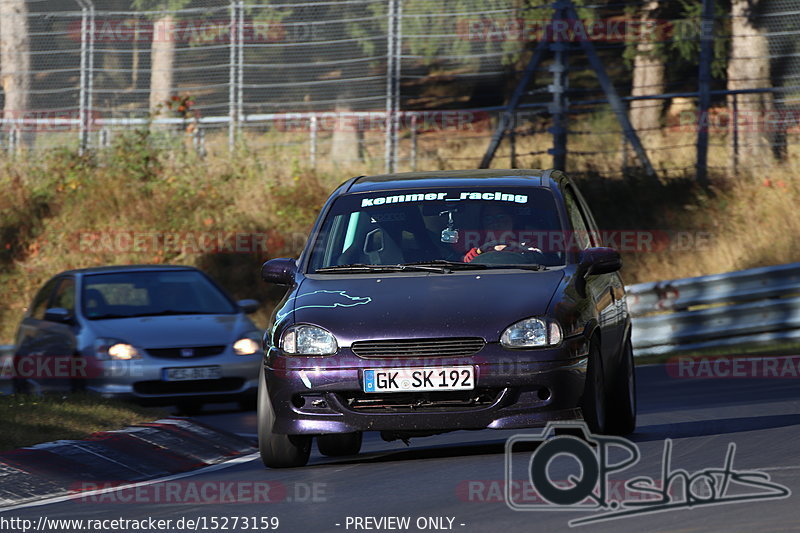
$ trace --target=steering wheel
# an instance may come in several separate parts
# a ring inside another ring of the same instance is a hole
[[[491,241],[479,247],[480,254],[471,260],[471,262],[480,263],[495,263],[499,256],[495,254],[506,254],[505,258],[509,258],[507,254],[513,254],[514,258],[510,263],[538,263],[543,255],[541,250],[526,244],[513,240],[508,239],[500,241]],[[535,253],[536,260],[531,259]],[[504,248],[497,249],[500,245]],[[485,261],[480,258],[489,259]],[[510,261],[501,261],[505,263]]]

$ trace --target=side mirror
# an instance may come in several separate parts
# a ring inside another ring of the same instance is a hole
[[[292,285],[294,282],[294,278],[297,271],[297,266],[294,259],[286,258],[276,258],[268,261],[263,264],[261,271],[262,279],[266,282],[282,285]]]
[[[260,306],[260,302],[256,300],[252,299],[244,299],[237,302],[238,306],[247,314],[251,314],[257,311]]]
[[[618,251],[612,248],[598,247],[585,249],[581,252],[579,258],[579,271],[581,276],[585,278],[591,275],[605,274],[615,272],[621,269],[622,265],[621,257]]]
[[[72,320],[72,313],[64,308],[51,308],[46,310],[44,316],[44,320],[47,321],[59,323],[70,323]]]
[[[621,269],[622,263],[620,254],[615,250],[611,248],[599,247],[585,249],[580,253],[575,287],[579,295],[583,298],[587,297],[586,288],[586,281],[588,276],[615,272]]]

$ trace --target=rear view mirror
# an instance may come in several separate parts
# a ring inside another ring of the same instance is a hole
[[[278,258],[267,261],[262,265],[261,276],[264,281],[280,285],[292,285],[294,282],[294,278],[297,271],[297,266],[294,259],[286,258]]]
[[[72,321],[72,313],[64,308],[50,308],[45,311],[44,318],[45,321],[60,323],[68,323]]]
[[[383,231],[380,229],[374,229],[368,233],[365,240],[364,249],[363,249],[365,254],[375,253],[380,252],[384,250],[384,240]]]

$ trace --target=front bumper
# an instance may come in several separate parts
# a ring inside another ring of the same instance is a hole
[[[146,356],[141,359],[126,361],[95,361],[91,364],[97,367],[90,370],[91,377],[85,381],[86,389],[104,397],[130,400],[149,405],[164,405],[180,402],[219,403],[254,397],[257,393],[258,385],[258,372],[261,359],[258,354],[247,356],[238,356],[227,352],[216,356],[184,359],[168,359]],[[203,367],[205,366],[218,366],[221,370],[221,378],[183,381],[164,381],[164,369],[169,368]]]
[[[265,363],[265,375],[272,405],[276,415],[275,432],[285,434],[316,434],[364,431],[432,432],[465,429],[502,429],[540,427],[553,420],[574,420],[582,417],[578,404],[583,393],[586,375],[588,346],[585,337],[566,339],[558,348],[512,351],[495,344],[488,344],[478,354],[468,357],[427,358],[423,361],[412,359],[361,359],[344,347],[337,356],[325,358],[301,357],[286,357],[274,348],[269,349]],[[475,368],[475,396],[481,400],[451,401],[455,397],[465,397],[446,393],[382,393],[389,403],[401,394],[427,399],[426,405],[413,406],[385,405],[366,409],[360,404],[363,398],[371,400],[378,395],[363,393],[363,369],[384,368],[471,365]]]

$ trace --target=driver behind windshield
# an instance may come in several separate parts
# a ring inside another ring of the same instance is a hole
[[[527,243],[521,241],[515,236],[518,230],[515,223],[517,218],[513,211],[513,207],[501,204],[488,204],[483,210],[481,217],[481,231],[485,233],[487,240],[482,245],[471,248],[463,257],[463,261],[467,263],[471,262],[480,255],[489,252],[542,252],[539,248],[534,247]]]

